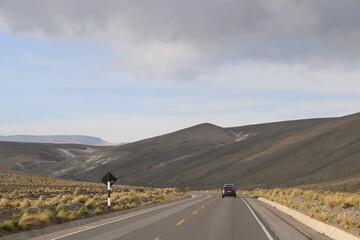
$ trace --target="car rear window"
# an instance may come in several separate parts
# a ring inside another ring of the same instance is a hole
[[[225,190],[234,190],[234,187],[229,187],[231,186],[227,187],[224,187]]]

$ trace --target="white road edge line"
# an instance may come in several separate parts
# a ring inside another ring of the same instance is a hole
[[[241,197],[241,198],[247,206],[257,221],[261,227],[265,234],[268,238],[270,240],[274,240],[268,231],[263,224],[256,215],[247,202]]]
[[[85,228],[84,229],[82,225],[82,229],[79,230],[68,234],[53,238],[50,240],[54,240],[59,239],[72,235],[85,231],[95,228],[99,227],[116,222],[123,220],[140,215],[146,213],[156,210],[166,207],[168,207],[168,205],[164,205],[162,206],[156,207],[148,210],[144,210],[129,216],[118,219],[108,222],[94,226]],[[196,198],[199,198],[203,196],[204,195],[200,195],[200,196]],[[194,198],[190,198],[187,200],[191,200]]]

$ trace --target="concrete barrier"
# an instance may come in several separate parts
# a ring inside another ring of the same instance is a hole
[[[310,217],[297,211],[285,206],[266,199],[264,198],[260,197],[257,199],[271,206],[276,208],[282,212],[291,216],[295,219],[318,232],[323,234],[335,240],[360,240],[360,238],[340,229],[317,220]]]

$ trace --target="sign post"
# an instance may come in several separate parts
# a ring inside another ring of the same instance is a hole
[[[117,180],[109,171],[101,180],[103,183],[107,185],[108,197],[108,206],[109,210],[111,208],[111,204],[110,195],[111,191],[110,188]]]

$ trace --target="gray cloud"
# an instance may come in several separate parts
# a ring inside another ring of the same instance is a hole
[[[0,15],[8,29],[16,33],[39,34],[52,37],[63,36],[87,36],[99,38],[112,46],[125,59],[120,65],[143,74],[149,73],[166,76],[170,74],[193,71],[201,71],[206,67],[241,61],[258,61],[288,63],[298,63],[314,66],[335,65],[360,66],[360,2],[356,0],[299,0],[216,0],[212,1],[200,0],[196,1],[184,0],[167,1],[163,0],[148,1],[144,0],[75,0],[34,0],[30,1],[0,0]]]

